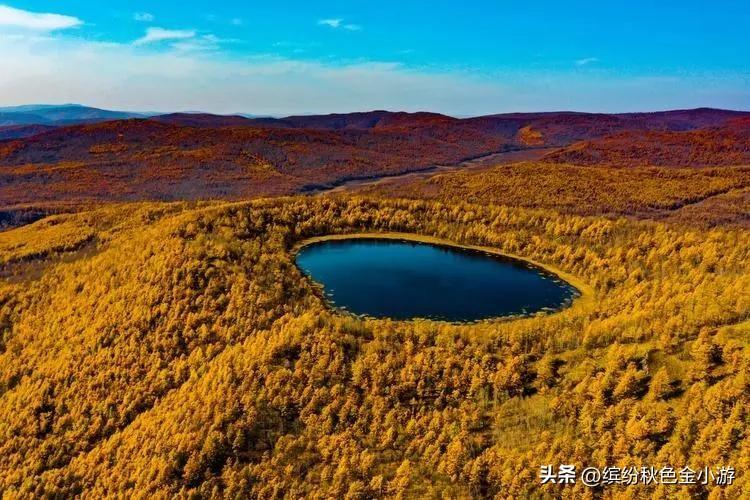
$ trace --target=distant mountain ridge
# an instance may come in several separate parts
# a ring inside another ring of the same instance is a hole
[[[313,129],[334,130],[365,130],[401,124],[415,125],[420,124],[428,125],[437,122],[458,122],[458,119],[436,113],[420,112],[412,113],[378,110],[366,112],[342,113],[322,115],[300,115],[281,118],[267,117],[250,117],[242,115],[217,115],[206,113],[176,113],[154,116],[150,120],[176,125],[193,126],[210,128],[215,127],[242,126],[260,128]]]
[[[219,115],[208,113],[172,113],[153,116],[151,120],[178,125],[207,127],[244,126],[264,128],[307,128],[333,130],[352,129],[371,129],[402,126],[433,126],[439,124],[467,124],[482,127],[505,123],[522,124],[554,124],[575,126],[582,123],[596,123],[601,127],[636,128],[660,130],[687,130],[720,125],[729,119],[750,116],[750,112],[704,108],[685,110],[611,114],[568,111],[494,114],[467,118],[457,118],[437,113],[425,112],[397,112],[381,110],[320,115],[295,115],[282,118],[264,117],[252,117],[239,114],[231,115]]]
[[[0,126],[37,125],[48,125],[59,126],[134,118],[145,118],[145,114],[117,111],[112,111],[75,104],[65,104],[61,105],[26,105],[6,107],[0,107]]]
[[[238,127],[336,130],[368,130],[403,127],[408,128],[420,127],[429,128],[455,126],[498,131],[520,130],[523,126],[546,128],[549,134],[553,129],[568,128],[569,135],[584,138],[628,129],[677,131],[688,130],[720,125],[729,119],[750,116],[750,112],[735,111],[707,108],[653,112],[608,114],[565,111],[497,114],[466,118],[457,118],[433,112],[405,112],[380,110],[319,115],[296,115],[280,118],[255,116],[241,113],[225,115],[198,112],[158,113],[141,113],[106,110],[77,104],[47,105],[33,104],[0,108],[0,127],[35,125],[62,126],[139,118],[143,118],[174,125],[207,128]]]

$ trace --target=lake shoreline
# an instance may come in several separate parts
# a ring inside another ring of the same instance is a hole
[[[302,249],[311,245],[331,241],[354,240],[390,240],[420,243],[449,247],[480,252],[508,259],[519,261],[542,270],[553,275],[575,289],[578,293],[567,307],[549,312],[549,314],[554,314],[590,306],[594,301],[594,289],[580,278],[553,265],[542,263],[520,255],[501,251],[493,247],[461,244],[451,240],[412,233],[390,232],[364,232],[362,233],[332,234],[307,238],[298,241],[291,247],[290,252],[293,257],[297,256]],[[527,318],[534,315],[515,316],[492,318],[484,321],[503,321]]]

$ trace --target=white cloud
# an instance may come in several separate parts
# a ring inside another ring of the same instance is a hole
[[[18,28],[46,32],[71,28],[81,25],[83,21],[75,17],[64,15],[49,13],[39,13],[18,9],[4,5],[0,5],[0,26]]]
[[[152,28],[148,28],[144,36],[138,39],[133,42],[134,45],[143,45],[165,41],[178,40],[185,40],[194,38],[197,33],[193,30],[172,30],[156,27]]]
[[[575,65],[578,66],[583,66],[599,62],[599,59],[595,57],[586,57],[588,58],[583,58],[575,61]]]
[[[598,72],[560,71],[510,72],[478,75],[464,71],[415,68],[396,63],[380,62],[337,64],[298,59],[255,55],[236,56],[174,45],[194,41],[206,44],[214,43],[200,34],[163,45],[145,45],[134,47],[130,44],[96,42],[45,33],[23,36],[0,32],[0,95],[6,105],[45,102],[79,102],[103,108],[148,111],[200,110],[217,113],[248,113],[270,115],[343,112],[372,109],[386,109],[410,111],[427,110],[462,116],[510,111],[531,111],[570,109],[582,111],[636,111],[703,106],[750,109],[750,87],[747,74],[698,75],[652,78]]]
[[[202,35],[191,38],[179,40],[172,44],[171,47],[177,50],[185,52],[190,51],[198,51],[215,50],[219,48],[220,43],[224,41],[212,34]]]
[[[344,20],[340,18],[330,18],[326,19],[322,19],[318,21],[318,25],[322,26],[326,26],[335,29],[342,29],[350,31],[358,31],[362,29],[360,25],[349,23],[344,23]]]
[[[343,20],[341,19],[336,18],[332,18],[330,19],[322,19],[318,21],[318,25],[327,26],[333,28],[338,28],[340,27]]]
[[[134,20],[141,22],[152,22],[155,20],[155,16],[153,14],[146,12],[138,12],[134,14]]]

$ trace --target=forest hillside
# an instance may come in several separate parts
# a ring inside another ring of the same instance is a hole
[[[181,113],[155,117],[58,126],[42,123],[0,128],[0,209],[30,204],[79,203],[122,201],[234,200],[309,192],[335,186],[352,179],[366,179],[431,169],[438,165],[452,165],[498,153],[564,148],[548,155],[544,161],[583,164],[698,166],[748,165],[748,113],[702,108],[654,113],[600,114],[566,112],[501,114],[460,119],[433,113],[372,112],[278,118],[252,118]]]
[[[539,484],[539,464],[705,467],[734,466],[738,472],[732,485],[612,485],[593,492],[580,484],[563,487],[566,498],[679,497],[740,498],[748,489],[750,401],[750,237],[746,230],[718,227],[708,230],[681,224],[563,214],[550,210],[475,203],[393,199],[344,195],[269,199],[238,203],[145,203],[116,205],[54,216],[0,234],[0,488],[5,497],[151,497],[274,498],[559,497],[563,485]],[[330,312],[314,287],[294,264],[293,247],[305,237],[366,231],[412,233],[490,247],[559,268],[586,283],[585,295],[565,311],[522,319],[464,324],[366,319]]]
[[[750,228],[750,167],[713,167],[709,168],[679,167],[637,167],[619,168],[610,166],[561,164],[541,162],[517,162],[510,164],[463,170],[411,179],[399,179],[389,182],[376,182],[356,188],[357,192],[388,198],[431,199],[450,203],[458,199],[481,204],[492,204],[541,209],[580,215],[595,215],[676,222],[700,228],[723,227],[739,227]]]
[[[544,161],[563,163],[572,163],[582,165],[611,165],[625,167],[645,165],[660,166],[701,166],[750,165],[750,117],[730,120],[721,126],[689,131],[628,131],[590,140],[579,142],[561,150],[548,154]]]

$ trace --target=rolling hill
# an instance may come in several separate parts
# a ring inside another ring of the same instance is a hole
[[[0,141],[5,140],[20,139],[40,134],[54,129],[55,127],[50,125],[31,124],[27,125],[14,125],[0,126]]]
[[[661,224],[566,215],[543,210],[464,202],[458,190],[448,203],[352,197],[288,197],[236,203],[118,203],[74,214],[57,215],[0,235],[0,490],[9,498],[560,498],[560,485],[538,482],[540,464],[566,463],[687,464],[695,471],[731,463],[738,472],[733,485],[702,484],[676,491],[686,497],[741,499],[750,479],[745,469],[750,398],[749,233],[721,228],[702,232]],[[366,231],[375,234],[394,230],[492,248],[552,265],[580,279],[591,292],[564,311],[522,319],[455,324],[425,320],[398,321],[361,318],[331,310],[295,264],[294,245],[309,237]],[[665,498],[663,485],[611,483],[599,497]],[[593,498],[579,483],[564,491],[563,498]]]
[[[668,139],[702,141],[724,155],[722,165],[745,161],[743,127],[749,113],[708,109],[695,110],[615,115],[564,112],[504,114],[462,119],[431,113],[374,112],[278,118],[253,118],[181,113],[145,119],[116,120],[52,128],[42,125],[0,129],[8,140],[0,142],[0,206],[36,203],[95,201],[229,199],[293,193],[333,185],[348,180],[423,170],[439,164],[452,164],[493,153],[526,148],[575,146],[549,156],[548,161],[580,162],[599,161],[603,152],[588,159],[571,156],[600,144],[613,158],[632,154],[616,152],[645,138],[652,138],[652,150],[643,153],[649,158],[658,158],[657,148],[664,149],[662,163],[667,163],[671,154],[679,165],[702,159],[684,153],[685,147],[671,146]],[[106,116],[88,108],[72,110],[20,108],[13,113],[44,112],[49,119],[68,119],[73,112],[80,119]]]
[[[445,115],[423,112],[417,113],[378,111],[348,113],[344,114],[312,115],[292,116],[281,118],[264,117],[260,118],[249,118],[239,115],[217,115],[206,113],[176,113],[157,116],[150,118],[155,121],[177,125],[211,128],[219,127],[240,126],[259,128],[310,129],[335,130],[367,130],[379,128],[422,125],[427,126],[442,123],[456,124],[462,121]]]
[[[84,123],[90,123],[139,117],[143,117],[143,114],[118,111],[112,111],[74,104],[65,104],[63,105],[26,105],[0,108],[0,126],[27,125],[56,125],[60,126]]]
[[[543,160],[558,163],[572,163],[580,165],[609,165],[626,167],[640,165],[671,166],[717,166],[750,164],[750,118],[734,118],[719,126],[714,126],[697,130],[681,131],[630,130],[604,137],[578,142],[566,148],[548,154]]]
[[[644,130],[683,131],[721,125],[732,119],[750,116],[750,113],[708,108],[696,109],[646,113],[603,114],[572,112],[510,113],[460,119],[437,113],[423,112],[409,113],[380,110],[339,114],[291,116],[283,118],[249,118],[239,115],[216,115],[205,113],[177,113],[154,116],[152,120],[168,124],[209,128],[236,126],[260,128],[286,128],[336,130],[411,129],[419,128],[428,130],[438,128],[461,130],[471,129],[511,136],[526,126],[542,135],[546,144],[564,143],[574,139],[597,137],[611,133],[626,130]]]
[[[541,147],[602,144],[603,155],[629,155],[637,137],[652,138],[642,157],[651,159],[660,146],[673,159],[697,142],[734,152],[744,139],[746,119],[739,113],[699,110],[645,115],[527,114],[458,119],[429,114],[384,113],[269,119],[186,114],[52,128],[27,138],[0,141],[0,202],[17,207],[0,211],[0,489],[10,498],[124,497],[163,498],[540,498],[560,495],[559,484],[539,484],[539,464],[679,464],[706,471],[728,464],[738,469],[733,485],[695,484],[677,493],[702,498],[740,498],[750,478],[741,466],[748,456],[750,353],[750,246],[747,219],[750,188],[750,167],[617,167],[535,162],[484,165],[390,185],[375,184],[371,192],[277,197],[239,201],[118,202],[131,200],[230,199],[289,193],[342,178],[411,170],[497,150]],[[296,264],[295,251],[309,238],[363,234],[446,240],[459,245],[487,247],[559,270],[583,293],[570,307],[555,313],[463,324],[364,318],[334,310]],[[593,495],[662,498],[663,484],[611,485]],[[591,498],[592,492],[579,483],[567,486],[573,498]],[[77,204],[74,213],[61,213],[66,203]]]
[[[396,173],[426,167],[437,163],[456,162],[466,158],[511,147],[512,143],[503,137],[469,131],[458,137],[404,134],[401,130],[364,131],[356,130],[271,129],[247,127],[205,128],[171,125],[148,120],[130,120],[62,128],[26,139],[0,143],[0,198],[7,204],[68,199],[99,199],[103,200],[232,198],[293,192],[310,185],[332,183],[344,178]]]

